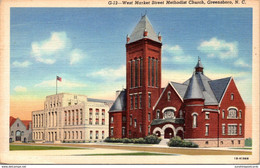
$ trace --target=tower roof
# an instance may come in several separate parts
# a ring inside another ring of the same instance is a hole
[[[136,26],[134,30],[130,36],[130,41],[129,39],[128,43],[131,43],[139,40],[145,38],[147,38],[160,43],[162,42],[158,39],[158,36],[154,30],[147,16],[148,15],[143,15],[145,16],[142,16],[140,21],[139,22]],[[144,32],[146,31],[147,32],[147,36],[144,36]]]
[[[124,90],[120,92],[120,93],[113,104],[109,111],[110,112],[114,112],[125,111],[126,107],[126,91]]]
[[[185,94],[184,99],[204,99],[204,97],[199,85],[198,80],[195,74],[193,74],[191,78],[187,89]]]
[[[203,68],[203,66],[201,62],[200,57],[198,57],[198,62],[196,66],[194,67],[197,68]]]

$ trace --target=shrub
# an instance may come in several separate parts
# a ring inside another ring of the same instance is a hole
[[[246,140],[245,138],[245,146],[252,146],[252,139],[251,138],[247,138]]]
[[[146,142],[144,138],[135,138],[137,139],[133,139],[133,143],[141,144],[145,144]]]
[[[133,143],[132,139],[124,138],[122,139],[122,143]]]
[[[173,147],[184,147],[197,148],[198,146],[198,145],[192,142],[182,140],[181,138],[177,136],[178,137],[171,138],[169,142],[168,141],[168,146]]]
[[[155,135],[149,135],[144,138],[146,143],[149,144],[160,144],[158,143],[162,140]]]

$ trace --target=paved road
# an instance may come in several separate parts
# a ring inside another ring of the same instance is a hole
[[[38,145],[57,146],[77,147],[97,148],[108,149],[133,150],[134,151],[154,152],[165,153],[173,154],[190,155],[252,155],[252,151],[243,151],[234,149],[234,150],[213,149],[207,148],[209,149],[191,148],[173,148],[167,147],[151,146],[147,146],[129,145],[125,145],[97,144],[92,143],[80,144],[37,144],[33,143],[31,144],[24,144],[25,145]],[[22,144],[20,144],[20,145],[24,145]]]

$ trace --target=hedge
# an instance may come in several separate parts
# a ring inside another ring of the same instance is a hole
[[[177,136],[178,137],[175,137],[171,138],[169,142],[167,143],[169,147],[185,147],[194,148],[198,148],[198,145],[195,143],[187,141],[182,140],[181,138]]]
[[[143,144],[157,144],[162,140],[155,135],[148,135],[150,136],[146,136],[145,138],[135,138],[131,139],[127,138],[111,138],[107,137],[105,140],[105,142],[116,143],[128,143]]]

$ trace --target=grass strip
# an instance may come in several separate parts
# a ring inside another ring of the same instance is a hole
[[[174,155],[172,154],[155,153],[143,152],[137,152],[131,153],[132,152],[128,153],[112,153],[98,154],[86,154],[76,155],[79,156],[100,156],[98,155],[103,156],[109,156],[114,155],[112,156],[119,155],[117,156],[125,155],[129,155],[129,156],[133,155],[137,156],[135,155],[142,155],[140,156],[149,155]]]
[[[67,147],[51,146],[36,146],[20,145],[10,145],[9,147],[10,151],[17,150],[68,150],[83,149],[88,149],[86,148],[81,148]]]

